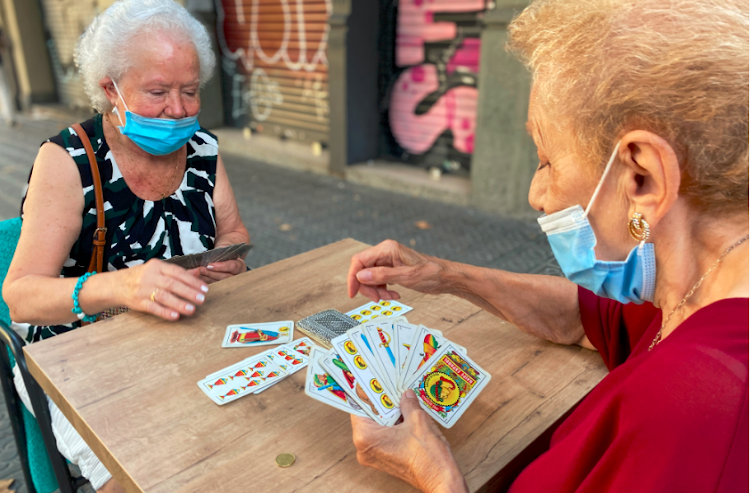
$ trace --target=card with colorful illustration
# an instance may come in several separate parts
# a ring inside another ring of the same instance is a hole
[[[322,349],[315,345],[308,337],[304,337],[275,349],[268,351],[263,354],[273,360],[279,367],[290,375],[299,371],[307,366],[310,353],[313,348]],[[277,383],[261,388],[253,393],[260,394]],[[301,364],[298,362],[302,360]]]
[[[379,320],[375,320],[362,325],[362,330],[369,340],[379,368],[385,384],[396,401],[400,401],[400,394],[397,393],[396,362],[395,350],[396,348],[394,331],[392,323],[384,323]]]
[[[298,352],[307,357],[309,357],[312,349],[316,347],[319,348],[310,338],[306,337],[302,337],[297,339],[286,345],[291,349]]]
[[[232,401],[242,396],[273,384],[288,374],[269,358],[263,355],[257,355],[208,376],[197,384],[215,403],[222,405]]]
[[[409,350],[406,361],[402,369],[398,383],[398,389],[402,394],[406,387],[406,383],[419,369],[439,348],[441,344],[445,340],[430,329],[422,325],[420,325],[412,342],[412,348]]]
[[[377,303],[368,303],[346,313],[349,316],[357,322],[361,324],[374,319],[381,318],[388,318],[401,316],[413,309],[397,301],[391,300],[381,300]]]
[[[324,369],[319,360],[325,356],[326,351],[316,347],[311,350],[305,384],[305,393],[309,396],[318,401],[357,416],[364,417],[369,417],[351,396],[344,391],[344,390],[328,372]]]
[[[342,358],[359,382],[370,403],[373,404],[385,425],[389,426],[395,423],[400,416],[400,410],[397,406],[391,394],[366,359],[360,349],[363,344],[360,340],[355,342],[347,335],[343,335],[331,340],[335,352]]]
[[[223,340],[222,347],[247,347],[269,345],[284,344],[292,341],[293,337],[294,325],[293,321],[280,321],[282,322],[259,323],[228,325],[226,329],[225,335]]]
[[[379,424],[384,425],[383,417],[365,392],[363,387],[351,371],[342,358],[332,349],[326,352],[319,362],[323,368],[339,385],[356,404],[372,419]]]
[[[379,357],[376,353],[376,348],[379,341],[374,338],[368,337],[364,330],[364,324],[347,331],[347,334],[352,341],[359,344],[359,348],[362,356],[372,372],[377,381],[383,385],[389,396],[393,398],[396,406],[399,406],[399,400],[396,396],[395,387],[390,387],[390,380],[386,375],[387,369],[383,367]]]
[[[445,428],[451,428],[484,388],[490,380],[491,376],[463,353],[457,345],[447,342],[421,367],[414,378],[407,382],[405,387],[415,392],[422,408]]]

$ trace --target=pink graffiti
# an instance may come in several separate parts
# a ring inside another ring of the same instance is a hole
[[[393,89],[389,114],[391,130],[396,140],[404,149],[413,154],[422,154],[430,149],[439,135],[447,129],[451,129],[454,137],[453,146],[462,153],[473,153],[478,91],[472,87],[457,87],[446,92],[425,115],[416,115],[415,110],[420,101],[439,88],[436,66],[431,64],[423,64],[425,60],[424,43],[454,39],[457,35],[456,23],[450,22],[434,22],[434,14],[438,12],[470,12],[484,10],[485,0],[400,0],[397,26],[396,63],[402,67],[415,65],[401,74]],[[457,49],[447,64],[447,73],[453,73],[459,66],[476,74],[479,70],[480,39],[467,38]]]
[[[428,112],[422,115],[416,115],[415,110],[419,102],[439,87],[436,67],[430,63],[404,70],[396,83],[391,101],[391,105],[389,114],[391,131],[401,146],[412,154],[421,154],[429,150],[439,135],[446,129],[451,129],[454,137],[453,146],[462,153],[473,153],[478,91],[472,87],[458,87],[451,90],[438,100]]]
[[[424,42],[430,42],[455,39],[457,33],[456,23],[451,22],[433,22],[433,14],[437,12],[466,12],[479,11],[485,8],[484,0],[400,0],[397,24],[396,55],[396,65],[403,67],[423,63],[425,59],[424,52]]]
[[[447,65],[447,70],[449,74],[455,71],[457,67],[461,67],[468,68],[471,72],[475,73],[479,72],[480,49],[481,41],[475,38],[469,38],[464,40],[460,47],[456,51],[453,56],[449,61]]]

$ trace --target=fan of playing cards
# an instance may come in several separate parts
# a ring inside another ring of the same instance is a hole
[[[304,391],[312,398],[358,416],[368,416],[382,425],[391,426],[400,418],[399,401],[404,391],[410,389],[415,392],[422,408],[444,427],[451,428],[492,377],[468,357],[464,348],[444,338],[440,331],[408,323],[404,317],[387,319],[379,318],[350,329],[332,340],[333,348],[327,351],[316,347],[311,349]]]
[[[325,310],[298,321],[299,330],[310,336],[293,340],[295,323],[290,321],[227,325],[222,344],[224,348],[281,345],[216,372],[197,383],[200,389],[217,404],[222,405],[249,394],[257,394],[307,366],[305,392],[312,398],[355,415],[371,418],[380,424],[390,426],[396,423],[401,415],[399,405],[402,394],[409,389],[415,392],[422,407],[444,427],[451,428],[490,380],[490,376],[467,356],[466,349],[444,338],[440,331],[409,323],[403,315],[412,309],[398,302],[381,300],[377,303],[370,303],[344,314],[335,310]],[[326,350],[314,342],[332,349]]]

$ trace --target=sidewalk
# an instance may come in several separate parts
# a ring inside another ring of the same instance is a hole
[[[241,215],[255,246],[246,260],[249,267],[256,268],[349,237],[370,244],[376,244],[386,239],[393,239],[430,255],[480,266],[522,272],[561,275],[545,237],[534,220],[526,221],[499,217],[469,208],[371,188],[329,176],[304,172],[225,155],[224,160],[237,200]],[[70,123],[59,114],[18,115],[18,124],[11,128],[0,122],[0,220],[16,217],[28,174],[40,144]],[[18,492],[25,492],[4,404],[0,402],[0,479],[15,477]]]

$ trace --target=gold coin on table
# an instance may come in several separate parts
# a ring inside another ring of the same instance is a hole
[[[294,454],[288,453],[282,453],[277,456],[275,461],[277,466],[282,468],[286,468],[292,466],[295,462],[296,458]]]

